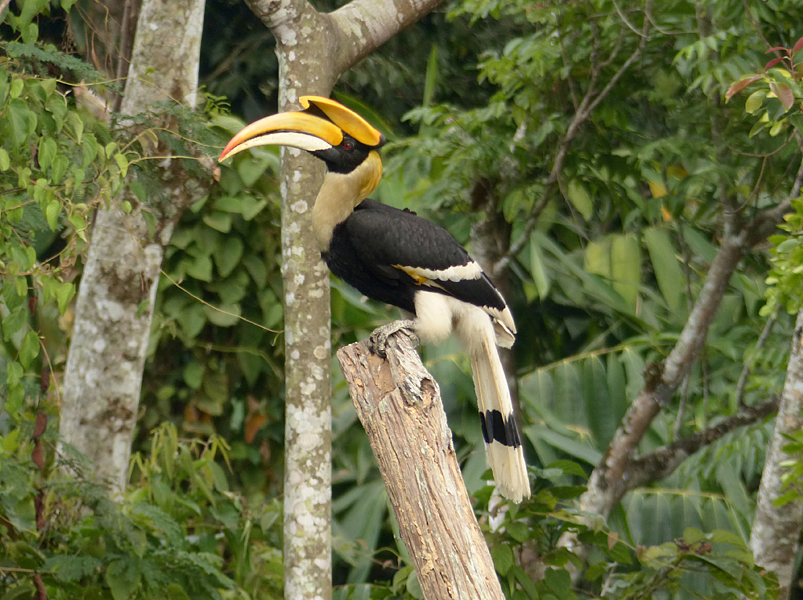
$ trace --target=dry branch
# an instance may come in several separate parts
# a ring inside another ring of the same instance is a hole
[[[438,384],[426,370],[410,340],[397,332],[387,340],[387,358],[383,359],[371,350],[367,342],[356,343],[339,350],[337,355],[359,417],[368,435],[399,525],[400,534],[413,561],[426,600],[503,600],[503,596],[489,551],[474,514],[456,458],[451,435],[441,401]]]

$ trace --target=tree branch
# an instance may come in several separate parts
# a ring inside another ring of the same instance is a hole
[[[726,237],[723,242],[709,270],[706,280],[677,343],[663,364],[653,363],[645,369],[645,387],[631,405],[600,463],[595,469],[589,481],[588,490],[583,495],[580,502],[583,510],[606,517],[628,489],[624,477],[628,470],[631,457],[651,423],[662,407],[670,398],[691,368],[705,340],[708,329],[715,316],[730,279],[743,254],[746,236]]]
[[[274,34],[278,42],[293,45],[295,38],[294,24],[306,18],[314,29],[321,44],[327,45],[333,74],[337,77],[398,33],[415,23],[443,2],[442,0],[355,0],[328,14],[318,12],[305,0],[245,0],[251,9]]]
[[[740,427],[755,423],[777,412],[780,401],[780,397],[774,397],[769,400],[750,407],[742,406],[736,414],[726,418],[719,423],[666,446],[657,449],[653,452],[632,461],[627,468],[625,492],[667,477],[694,453]]]
[[[388,338],[385,360],[373,352],[365,341],[339,349],[337,356],[348,384],[355,408],[368,436],[382,474],[399,527],[399,531],[414,564],[425,599],[504,600],[490,554],[472,508],[456,458],[451,435],[441,401],[438,384],[425,369],[416,350],[406,336],[396,333]]]
[[[344,72],[398,33],[410,26],[442,4],[444,0],[354,0],[330,14],[335,26],[335,31],[338,38],[338,57],[336,64],[340,72]]]
[[[558,143],[558,148],[553,165],[541,196],[536,203],[526,223],[518,240],[510,246],[509,252],[497,262],[494,268],[494,275],[498,275],[506,269],[515,256],[525,248],[530,242],[529,238],[559,181],[568,152],[571,144],[579,132],[581,127],[592,114],[594,110],[613,88],[618,81],[642,53],[647,44],[650,27],[650,21],[649,17],[652,2],[648,1],[645,11],[645,17],[642,30],[641,38],[637,47],[624,63],[611,78],[603,90],[596,94],[595,84],[603,65],[595,62],[589,78],[592,82],[575,113],[563,137]]]

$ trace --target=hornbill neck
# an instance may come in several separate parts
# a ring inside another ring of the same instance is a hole
[[[365,160],[353,170],[347,173],[339,173],[330,169],[327,173],[315,202],[312,213],[312,219],[313,231],[320,250],[324,252],[328,252],[335,227],[346,220],[354,210],[377,186],[382,174],[382,164],[379,155],[376,151],[371,151]]]

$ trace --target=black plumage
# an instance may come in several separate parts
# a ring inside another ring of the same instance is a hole
[[[417,280],[400,267],[429,270],[438,273],[456,266],[467,266],[474,263],[467,251],[445,230],[407,210],[399,210],[369,198],[362,201],[347,219],[335,227],[328,251],[323,251],[322,256],[333,274],[342,279],[370,298],[396,306],[415,315],[414,295],[422,288],[451,296],[474,305],[491,307],[501,311],[506,307],[504,300],[485,274],[480,272],[477,278],[454,281],[434,278],[423,281]]]

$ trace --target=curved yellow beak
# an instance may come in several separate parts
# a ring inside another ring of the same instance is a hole
[[[344,132],[350,135],[360,142],[372,147],[379,147],[385,142],[382,134],[361,117],[334,100],[316,96],[301,96],[300,103],[306,110],[282,113],[264,118],[248,125],[229,141],[218,160],[222,161],[246,149],[266,145],[283,145],[290,146],[311,152],[325,150],[338,145],[342,142]]]

